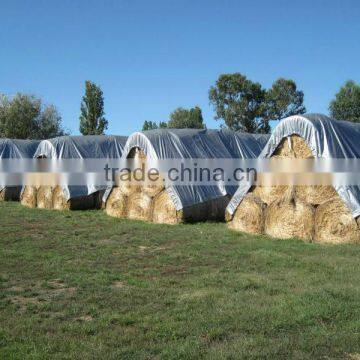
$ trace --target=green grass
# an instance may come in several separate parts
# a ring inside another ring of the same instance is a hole
[[[15,203],[0,203],[0,359],[73,358],[139,359],[250,358],[354,358],[359,358],[360,348],[360,247],[348,245],[340,246],[322,246],[294,240],[284,241],[229,232],[223,223],[208,223],[174,226],[159,225],[109,218],[101,211],[79,212],[62,212],[26,209]]]

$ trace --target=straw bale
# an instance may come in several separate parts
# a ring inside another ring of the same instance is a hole
[[[264,202],[258,197],[253,194],[249,193],[244,198],[236,210],[231,220],[229,219],[229,215],[227,215],[227,219],[231,221],[228,222],[228,227],[231,229],[248,233],[255,234],[264,234],[264,213],[266,206]]]
[[[358,224],[359,220],[357,221],[354,219],[344,203],[338,195],[337,195],[317,207],[315,214],[315,241],[321,243],[330,243],[334,244],[345,243],[360,243],[360,233]]]

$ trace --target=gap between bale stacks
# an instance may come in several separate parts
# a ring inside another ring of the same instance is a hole
[[[228,224],[229,228],[250,233],[258,234],[262,224],[261,217],[262,215],[264,225],[263,232],[273,237],[284,238],[298,237],[304,239],[324,243],[346,243],[359,242],[359,235],[358,224],[360,220],[355,221],[349,211],[332,186],[328,185],[321,185],[303,186],[253,186],[245,200],[245,204],[240,203],[233,216],[227,215]],[[303,138],[297,135],[290,136],[291,145],[290,149],[288,139],[283,139],[272,157],[281,158],[313,158],[312,153]],[[254,201],[255,197],[262,201],[266,209],[261,212],[258,200]],[[254,198],[249,197],[251,193]]]
[[[0,190],[0,201],[19,201],[20,199],[21,187],[12,186],[10,187],[5,187],[4,189]]]

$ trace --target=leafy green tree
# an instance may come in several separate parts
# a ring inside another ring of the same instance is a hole
[[[216,114],[215,119],[223,119],[227,127],[236,131],[239,130],[252,133],[265,133],[270,131],[268,121],[264,120],[263,115],[265,98],[266,92],[259,83],[255,83],[248,79],[243,75],[238,72],[233,74],[224,74],[220,75],[215,85],[210,88],[209,93],[209,99],[214,108]]]
[[[214,107],[216,114],[215,119],[223,119],[227,127],[234,130],[239,130],[252,133],[266,133],[270,132],[269,120],[279,120],[288,116],[304,113],[306,110],[303,104],[304,95],[303,92],[298,90],[296,84],[293,80],[281,78],[275,81],[270,89],[266,90],[258,83],[253,82],[240,73],[220,75],[215,85],[210,88],[209,95],[210,102]]]
[[[202,112],[200,108],[197,106],[190,109],[185,109],[180,107],[178,108],[170,114],[170,119],[167,125],[170,128],[189,128],[202,129],[206,127],[203,121]]]
[[[158,128],[158,124],[157,126],[156,122],[149,121],[145,121],[142,128],[142,131],[144,131],[156,129]]]
[[[0,136],[2,137],[22,139],[45,139],[64,135],[65,133],[61,125],[61,117],[54,105],[45,106],[40,99],[32,95],[18,93],[11,99],[4,95],[0,96]]]
[[[159,124],[155,123],[157,122],[149,121],[145,121],[142,128],[142,131],[151,130],[161,128],[167,128],[167,123],[165,122],[159,122]]]
[[[340,120],[345,120],[355,122],[360,122],[360,85],[353,81],[349,80],[340,88],[339,92],[335,95],[335,99],[332,100],[329,107],[331,117]]]
[[[280,78],[274,82],[271,88],[267,90],[265,99],[264,108],[264,116],[266,120],[279,120],[293,115],[302,114],[306,112],[306,108],[303,104],[304,97],[304,93],[297,89],[297,85],[293,80],[289,79]]]
[[[80,132],[84,135],[102,135],[107,128],[108,122],[104,116],[104,102],[103,93],[100,87],[94,83],[90,81],[85,81],[85,94],[82,99],[81,105],[80,126]]]
[[[52,137],[67,135],[68,133],[64,131],[61,127],[61,117],[54,105],[46,106],[40,114],[37,124],[37,133],[36,138],[41,139],[54,138]]]

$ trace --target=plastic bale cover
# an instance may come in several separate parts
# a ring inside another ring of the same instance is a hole
[[[292,135],[298,135],[303,138],[315,157],[324,159],[339,158],[349,159],[360,158],[360,124],[345,121],[335,120],[321,114],[307,114],[292,116],[284,119],[276,126],[269,140],[258,158],[270,158],[283,139]],[[333,186],[350,211],[354,219],[360,215],[360,187],[352,185]],[[237,191],[228,205],[227,210],[232,216],[241,202],[253,184],[244,182],[239,187]]]
[[[34,155],[34,158],[42,157],[60,159],[106,159],[104,158],[120,159],[122,155],[125,143],[128,137],[122,136],[94,135],[90,135],[88,136],[63,136],[41,141]],[[108,192],[111,190],[106,186],[97,186],[93,184],[90,176],[87,184],[83,186],[62,186],[65,195],[67,200],[81,196],[86,196],[101,190],[107,190],[104,192]]]
[[[202,129],[157,129],[141,132],[137,132],[128,137],[124,150],[123,157],[126,158],[134,147],[140,148],[149,159],[192,159],[219,159],[226,158],[230,159],[237,158],[257,158],[268,140],[269,135],[256,135],[223,129],[218,130]],[[227,195],[233,195],[238,186],[226,186],[220,185],[171,185],[166,187],[166,190],[170,196],[177,210],[190,206],[212,200]]]
[[[33,158],[35,152],[40,142],[41,141],[35,140],[28,140],[12,139],[2,138],[0,141],[0,159],[20,159]],[[0,191],[6,187],[0,184]]]

